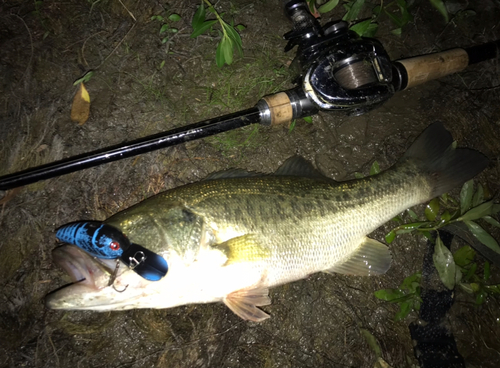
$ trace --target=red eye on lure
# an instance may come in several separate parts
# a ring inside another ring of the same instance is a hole
[[[114,241],[110,243],[110,249],[114,251],[116,251],[120,249],[120,244],[118,242]]]

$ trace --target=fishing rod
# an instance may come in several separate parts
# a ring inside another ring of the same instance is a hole
[[[224,132],[257,123],[265,126],[286,124],[295,119],[316,114],[320,111],[335,111],[354,116],[363,114],[381,105],[396,93],[425,82],[464,70],[467,66],[499,56],[500,40],[467,48],[457,48],[441,52],[394,61],[391,60],[380,42],[374,39],[361,37],[349,29],[345,21],[330,22],[322,26],[310,12],[305,1],[292,0],[285,4],[286,14],[293,23],[293,30],[283,35],[288,42],[284,51],[289,51],[297,45],[297,52],[291,66],[294,73],[293,82],[296,88],[263,97],[254,107],[230,114],[202,121],[186,126],[83,154],[0,177],[0,190],[7,190],[66,174]]]

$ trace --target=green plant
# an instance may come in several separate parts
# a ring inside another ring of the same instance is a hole
[[[403,27],[413,20],[413,16],[409,12],[409,6],[406,0],[395,0],[384,4],[384,0],[380,0],[380,4],[371,9],[371,16],[366,19],[358,20],[360,13],[367,7],[372,5],[372,3],[368,3],[364,0],[348,0],[341,3],[346,11],[342,19],[351,23],[350,29],[362,36],[367,37],[374,37],[378,29],[378,20],[383,15],[387,16],[397,27],[391,31],[393,34],[400,35]],[[331,0],[316,9],[315,0],[308,0],[309,7],[312,13],[316,15],[330,11],[337,7],[339,0]],[[448,13],[443,0],[429,0],[432,5],[443,15],[445,22],[448,22]]]
[[[456,222],[463,222],[474,236],[482,243],[496,252],[500,253],[500,247],[495,239],[477,223],[477,220],[482,220],[496,227],[500,228],[500,223],[490,216],[500,211],[500,205],[495,203],[491,200],[485,202],[485,191],[482,185],[478,183],[476,191],[474,191],[474,181],[470,180],[463,185],[460,194],[460,202],[456,201],[447,194],[441,196],[430,201],[424,210],[425,220],[420,219],[412,209],[407,211],[409,216],[414,222],[404,223],[403,219],[399,216],[393,219],[401,224],[389,232],[386,236],[386,240],[389,244],[394,240],[397,235],[408,233],[415,231],[419,232],[430,239],[430,232]]]
[[[491,285],[487,284],[491,277],[491,267],[489,262],[485,261],[483,265],[483,271],[480,273],[479,263],[475,260],[476,252],[469,246],[464,246],[457,250],[453,255],[453,259],[456,266],[457,278],[459,281],[458,286],[467,293],[475,296],[475,303],[479,305],[483,303],[485,299],[488,295],[500,295],[500,284]]]
[[[396,314],[394,319],[397,321],[404,319],[411,312],[420,310],[420,307],[422,300],[420,296],[421,286],[420,288],[422,274],[419,272],[406,277],[397,289],[382,289],[375,292],[374,295],[379,299],[393,303],[399,304],[399,310]]]
[[[195,38],[209,30],[218,22],[220,26],[221,30],[219,34],[221,38],[217,46],[216,53],[216,60],[217,66],[221,67],[225,64],[230,65],[233,61],[233,56],[235,49],[242,56],[242,41],[238,31],[242,31],[246,28],[242,25],[234,26],[228,23],[222,18],[224,14],[219,14],[208,0],[202,0],[201,4],[198,8],[193,18],[192,23],[193,31],[190,38]],[[217,18],[208,20],[206,18],[206,9]],[[209,8],[205,9],[205,3],[206,3]]]
[[[500,248],[496,240],[481,226],[476,222],[479,220],[484,221],[500,229],[500,223],[490,216],[500,211],[500,205],[494,204],[492,200],[485,201],[487,190],[479,183],[476,188],[472,179],[463,185],[460,194],[460,200],[456,201],[447,194],[441,196],[430,201],[424,212],[425,220],[420,219],[418,215],[411,209],[407,210],[407,214],[413,222],[404,223],[402,216],[398,216],[393,220],[401,224],[386,234],[386,242],[391,243],[397,235],[415,232],[420,233],[432,240],[431,232],[457,222],[463,222],[471,233],[483,244],[500,254]],[[500,284],[494,285],[487,284],[490,278],[491,270],[489,262],[485,261],[483,275],[478,275],[478,262],[474,261],[476,253],[470,246],[461,247],[453,254],[442,242],[438,235],[435,243],[433,262],[443,284],[451,291],[457,285],[466,292],[475,296],[475,302],[480,305],[488,295],[500,295]],[[374,292],[377,298],[391,302],[400,304],[400,309],[396,316],[396,321],[404,318],[413,310],[418,310],[420,305],[420,288],[414,283],[420,280],[419,272],[405,279],[399,289],[385,289]]]
[[[290,124],[289,129],[289,133],[290,133],[294,130],[296,123],[296,119],[294,119]],[[307,116],[302,118],[306,123],[312,123],[312,118],[311,116]]]
[[[173,27],[170,22],[177,22],[181,20],[181,16],[177,14],[173,13],[168,16],[169,17],[164,17],[160,15],[152,15],[151,20],[155,21],[155,20],[161,23],[161,27],[159,33],[162,38],[161,41],[164,44],[168,42],[172,35],[178,33],[178,28]]]

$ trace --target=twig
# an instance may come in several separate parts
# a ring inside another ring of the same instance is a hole
[[[135,21],[137,21],[135,17],[128,9],[123,3],[122,0],[119,0],[120,4],[122,5],[132,18]]]
[[[123,42],[128,35],[132,30],[135,27],[136,23],[134,23],[130,29],[126,34],[120,41],[117,45],[110,53],[101,63],[96,69],[96,70],[100,68],[118,48]]]
[[[30,39],[30,44],[31,52],[27,67],[21,79],[24,79],[31,65],[34,53],[34,49],[32,36],[28,26],[27,25],[23,18],[22,18],[16,14],[11,14],[11,15],[16,17],[21,20],[28,32]]]

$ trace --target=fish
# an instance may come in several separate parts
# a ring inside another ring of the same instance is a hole
[[[151,283],[122,263],[117,273],[113,260],[97,258],[73,245],[65,245],[53,251],[53,261],[70,275],[73,284],[58,289],[46,297],[46,306],[51,309],[104,311],[143,308],[168,308],[190,304],[221,302],[237,315],[245,320],[260,322],[270,317],[264,307],[271,304],[269,288],[303,279],[318,272],[363,276],[383,275],[390,267],[392,259],[388,246],[368,235],[404,210],[443,194],[469,180],[487,167],[489,161],[481,152],[465,148],[454,148],[452,136],[441,123],[433,123],[419,136],[399,161],[386,171],[361,179],[337,182],[321,173],[309,162],[299,157],[290,158],[271,176],[236,170],[213,174],[204,180],[162,192],[108,218],[104,223],[118,229],[133,243],[139,244],[164,258],[168,265],[168,273],[160,280]],[[115,276],[110,286],[110,275]]]

